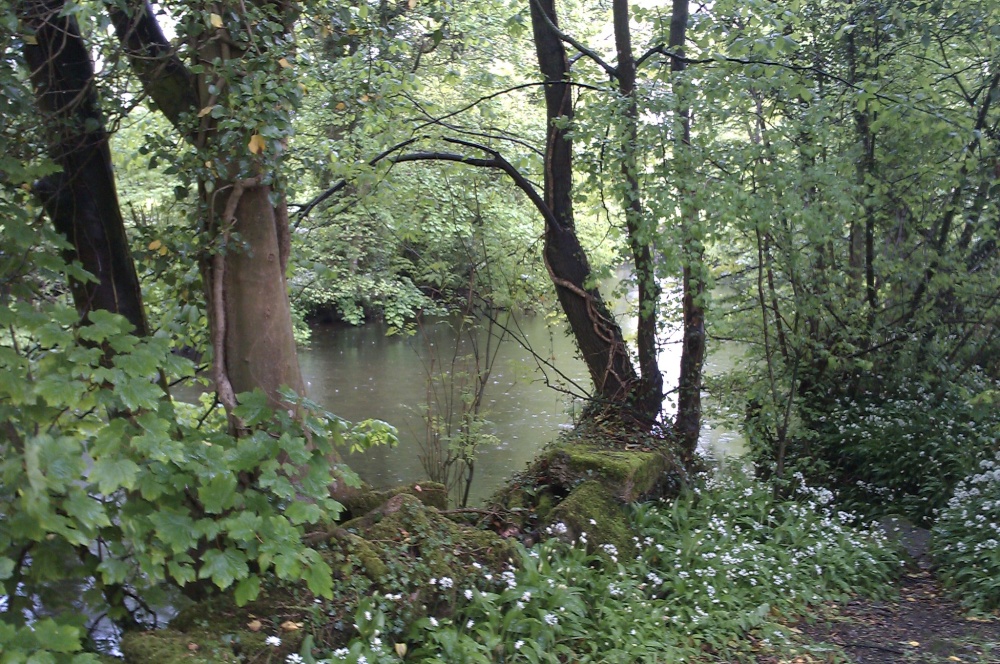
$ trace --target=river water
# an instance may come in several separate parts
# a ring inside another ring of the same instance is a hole
[[[428,374],[450,368],[456,342],[453,325],[445,320],[423,326],[417,334],[387,336],[384,325],[373,323],[359,327],[324,325],[313,327],[310,345],[300,348],[299,359],[310,397],[346,420],[381,419],[398,429],[399,445],[394,448],[376,448],[364,454],[351,455],[346,461],[368,482],[378,488],[427,479],[421,463],[422,441],[426,440],[423,410],[428,402]],[[542,446],[554,439],[562,429],[568,428],[584,402],[567,394],[590,384],[585,365],[575,355],[574,343],[561,326],[551,326],[542,315],[501,315],[500,322],[516,334],[501,343],[484,396],[481,414],[488,421],[483,431],[492,435],[495,442],[478,447],[475,478],[469,498],[472,505],[491,495],[512,473],[525,468]],[[737,434],[707,420],[702,429],[701,447],[716,458],[739,452],[743,443]],[[666,340],[659,356],[667,391],[677,385],[681,345],[676,334]],[[723,371],[736,361],[738,352],[731,347],[712,348],[705,370],[709,373]],[[664,411],[671,414],[676,406],[668,395]],[[635,332],[627,318],[622,321],[626,335]],[[458,350],[459,357],[471,351],[467,343]]]

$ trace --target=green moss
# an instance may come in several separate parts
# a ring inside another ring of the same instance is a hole
[[[151,632],[129,633],[124,636],[120,645],[125,661],[129,664],[216,664],[222,662],[237,662],[242,660],[239,644],[227,643],[220,639],[218,634],[210,636],[207,632],[185,633],[174,630],[160,630]]]
[[[553,523],[563,523],[567,528],[567,536],[575,541],[582,533],[586,533],[588,547],[592,550],[600,551],[602,545],[609,544],[614,545],[619,552],[624,553],[632,550],[634,533],[628,526],[622,504],[603,483],[591,480],[580,483],[552,512],[548,520]]]
[[[662,495],[667,485],[676,484],[677,480],[672,476],[680,472],[679,467],[666,452],[659,450],[624,450],[600,447],[589,443],[561,441],[544,452],[539,460],[547,466],[548,475],[565,486],[572,487],[579,481],[592,479],[602,482],[622,501],[631,502],[655,495]]]
[[[352,517],[361,517],[377,509],[393,497],[402,494],[412,495],[425,505],[439,509],[448,509],[448,496],[446,487],[442,484],[433,482],[422,482],[383,490],[368,489],[342,500],[348,514]]]

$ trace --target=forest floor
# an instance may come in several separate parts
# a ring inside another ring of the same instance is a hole
[[[972,615],[944,591],[938,579],[928,570],[912,569],[903,574],[897,584],[898,594],[883,600],[857,598],[844,603],[823,604],[810,618],[801,620],[792,627],[801,645],[800,654],[790,659],[761,659],[758,664],[813,664],[831,662],[851,662],[857,664],[930,664],[961,662],[973,664],[1000,664],[1000,618]]]
[[[899,518],[881,519],[882,527],[888,536],[897,541],[905,552],[907,565],[888,597],[883,599],[857,597],[845,602],[828,602],[821,605],[808,616],[789,626],[795,637],[797,653],[790,658],[767,659],[759,658],[757,664],[825,664],[829,663],[874,664],[1000,664],[1000,614],[987,615],[970,613],[953,595],[947,592],[933,571],[933,562],[929,552],[931,533]]]

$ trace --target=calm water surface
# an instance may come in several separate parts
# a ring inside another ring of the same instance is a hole
[[[427,402],[428,372],[440,370],[442,357],[448,366],[455,347],[455,336],[447,322],[439,322],[412,336],[388,336],[380,323],[354,327],[339,325],[313,327],[310,346],[300,348],[300,362],[310,397],[346,420],[381,419],[397,427],[400,443],[395,449],[379,448],[348,458],[348,462],[368,483],[381,487],[427,479],[419,459],[426,430],[421,410]],[[500,321],[517,332],[517,339],[506,339],[501,346],[484,397],[482,415],[488,422],[486,431],[496,437],[497,444],[480,446],[470,500],[473,504],[491,495],[512,473],[523,469],[543,445],[553,440],[561,429],[568,428],[583,402],[549,385],[578,393],[572,382],[584,387],[590,383],[584,364],[575,355],[574,343],[561,328],[549,328],[543,316],[521,315]],[[741,450],[741,442],[737,434],[705,423],[700,444],[717,457]],[[676,338],[665,343],[659,359],[668,390],[676,385],[679,370],[680,346]],[[727,369],[735,360],[735,351],[726,347],[714,351],[705,367],[709,373]],[[532,350],[560,373],[533,358]],[[664,409],[669,412],[677,407],[668,399]],[[634,331],[624,322],[626,335]]]

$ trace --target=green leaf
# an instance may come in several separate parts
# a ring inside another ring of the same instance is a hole
[[[100,492],[105,495],[110,495],[120,488],[128,490],[134,488],[137,476],[140,469],[136,463],[128,459],[103,457],[95,461],[88,479],[97,485]]]
[[[198,490],[199,498],[207,512],[211,514],[217,514],[232,506],[237,486],[237,480],[233,474],[226,473],[217,475],[210,480]]]
[[[290,504],[284,511],[285,516],[295,525],[300,525],[303,523],[314,523],[320,519],[322,515],[322,511],[317,504],[298,501]]]
[[[194,548],[198,539],[194,521],[188,513],[159,510],[150,515],[149,520],[156,530],[157,537],[165,544],[169,546],[174,554],[179,554]]]
[[[267,395],[262,391],[258,389],[251,392],[245,392],[238,395],[239,404],[234,410],[234,415],[240,419],[248,426],[255,426],[271,418],[272,413],[268,406],[268,402]]]
[[[60,653],[71,653],[83,649],[80,640],[80,629],[69,625],[60,625],[50,618],[37,621],[32,627],[38,643],[43,645],[49,651]]]
[[[227,549],[223,551],[213,549],[206,552],[202,559],[202,565],[197,577],[203,579],[208,578],[221,589],[227,589],[235,580],[246,578],[249,572],[246,557],[243,552],[232,549]]]
[[[256,599],[260,592],[261,582],[259,576],[255,574],[252,574],[246,578],[241,580],[237,585],[234,592],[234,598],[237,606],[243,606],[252,600]]]

